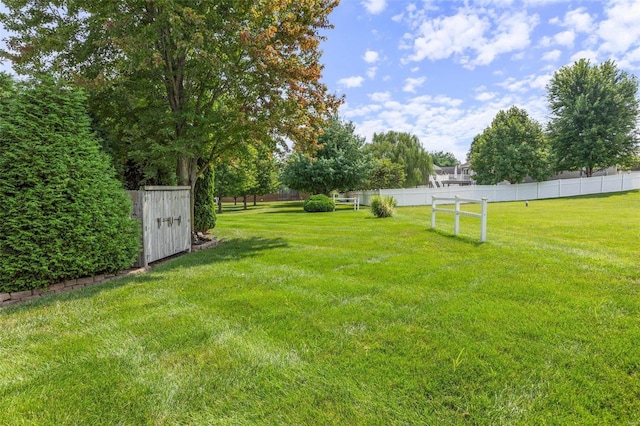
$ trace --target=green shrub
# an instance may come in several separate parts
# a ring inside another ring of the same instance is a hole
[[[212,164],[196,182],[194,193],[195,202],[194,211],[194,226],[195,230],[204,234],[215,227],[216,223],[216,207],[214,193],[214,170]]]
[[[322,194],[316,194],[308,197],[304,202],[303,207],[305,211],[310,212],[330,212],[335,210],[335,204],[332,198]]]
[[[397,204],[396,200],[391,196],[373,196],[371,202],[371,210],[374,215],[379,218],[390,217],[395,213],[395,208]]]
[[[85,95],[80,91],[58,86],[53,81],[22,83],[12,89],[12,93],[0,102],[0,199],[2,203],[2,219],[0,223],[0,292],[12,292],[42,287],[53,282],[96,274],[117,272],[132,265],[139,251],[139,226],[131,216],[131,201],[117,179],[109,158],[101,150],[98,142],[90,129],[90,121],[85,109]]]

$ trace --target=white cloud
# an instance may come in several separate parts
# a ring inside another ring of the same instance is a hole
[[[363,84],[364,78],[360,76],[353,76],[351,77],[343,78],[338,81],[338,85],[339,85],[346,88],[352,88],[359,87]]]
[[[378,61],[380,57],[378,52],[370,50],[367,50],[364,55],[363,58],[365,62],[372,64]]]
[[[369,79],[374,79],[376,75],[377,71],[377,67],[371,67],[367,70],[366,74]]]
[[[552,37],[546,36],[542,38],[540,43],[542,47],[547,47],[557,45],[571,48],[574,44],[576,37],[574,31],[570,30],[566,30],[556,34]]]
[[[454,54],[461,54],[466,50],[479,48],[485,31],[490,27],[489,22],[470,12],[461,10],[456,15],[428,20],[420,25],[419,35],[413,41],[413,47],[414,53],[408,59],[412,61],[420,61],[424,59],[436,60],[446,58]]]
[[[544,90],[551,78],[551,74],[544,74],[538,75],[532,74],[518,79],[511,77],[498,84],[498,86],[502,87],[510,92],[519,93],[528,93],[532,90]]]
[[[371,100],[375,102],[386,102],[390,100],[392,95],[388,92],[376,92],[368,95]]]
[[[358,108],[352,109],[346,108],[344,115],[346,118],[350,119],[358,117],[365,117],[371,114],[381,110],[382,106],[374,104],[370,105],[366,105]]]
[[[587,59],[591,61],[593,63],[597,63],[598,61],[598,52],[591,50],[583,50],[573,54],[570,58],[570,63],[574,63],[576,61],[580,59]]]
[[[591,15],[583,8],[579,8],[574,10],[569,11],[565,16],[564,20],[563,25],[577,32],[590,33],[593,29],[593,24]]]
[[[636,0],[612,0],[605,9],[607,18],[600,23],[597,33],[602,40],[604,40],[599,50],[608,53],[622,53],[627,51],[633,47],[640,45],[640,3]]]
[[[416,15],[414,22],[410,22],[410,26],[418,29],[412,34],[406,34],[400,45],[401,49],[409,48],[413,50],[412,54],[405,58],[403,62],[420,61],[425,59],[436,60],[453,57],[467,68],[472,69],[479,65],[487,65],[494,61],[501,54],[512,52],[516,54],[530,45],[530,35],[538,23],[539,19],[537,15],[529,15],[525,12],[506,12],[497,17],[492,10],[466,8],[459,9],[455,15],[431,19],[425,15]]]
[[[424,77],[420,77],[418,78],[407,78],[405,81],[405,85],[402,90],[406,92],[415,93],[417,88],[421,87],[427,79]]]
[[[358,118],[354,121],[356,132],[371,141],[373,134],[392,130],[408,132],[417,136],[428,151],[439,150],[451,152],[460,160],[464,160],[474,137],[489,125],[499,110],[505,110],[514,105],[525,109],[532,118],[542,122],[546,113],[546,102],[544,97],[513,94],[500,95],[496,93],[494,97],[476,106],[465,105],[462,100],[441,95],[436,96],[424,95],[408,98],[401,101],[395,99],[387,92],[368,95],[382,102],[374,105],[367,105],[353,109],[348,105],[342,107],[341,114]],[[475,90],[480,94],[486,91],[486,87],[480,87]],[[530,76],[530,80],[534,80],[540,76]]]
[[[489,65],[499,54],[510,52],[519,51],[527,47],[530,43],[530,34],[538,23],[538,19],[537,15],[527,16],[525,12],[514,14],[503,14],[498,21],[498,27],[495,31],[494,37],[478,49],[478,56],[472,63],[473,66],[478,65]]]
[[[557,49],[555,49],[550,51],[546,52],[542,55],[542,60],[554,62],[558,60],[561,56],[563,52]]]
[[[372,14],[378,14],[382,13],[385,9],[387,5],[385,0],[363,0],[361,4],[365,7],[368,12]]]
[[[569,30],[562,32],[555,35],[554,38],[555,43],[559,45],[569,47],[573,47],[573,46],[575,39],[575,34],[572,30]]]
[[[482,93],[478,93],[475,97],[475,99],[479,101],[484,102],[494,99],[496,97],[496,93],[494,92],[480,92]]]

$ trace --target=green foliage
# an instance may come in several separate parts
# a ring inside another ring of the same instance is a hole
[[[108,157],[100,151],[100,146],[90,129],[90,121],[85,111],[85,98],[84,93],[47,81],[19,84],[9,101],[3,98],[0,127],[0,197],[3,217],[0,223],[0,291],[17,291],[41,287],[53,282],[101,273],[116,272],[132,265],[139,249],[139,227],[131,217],[131,201],[116,178]]]
[[[255,165],[255,183],[249,192],[254,195],[262,195],[274,192],[278,189],[279,184],[280,164],[273,151],[264,146],[260,146],[257,151],[254,159]]]
[[[231,1],[156,1],[120,2],[84,0],[40,1],[5,0],[0,15],[0,23],[8,33],[6,47],[0,56],[13,61],[17,72],[33,75],[47,71],[71,78],[90,92],[90,108],[96,124],[118,164],[120,173],[132,188],[141,183],[175,183],[194,187],[200,173],[198,162],[212,163],[238,147],[291,140],[304,147],[312,146],[326,119],[335,112],[342,101],[329,93],[321,79],[321,34],[331,27],[328,17],[338,0],[316,0],[311,2]]]
[[[229,196],[234,198],[247,196],[255,190],[258,184],[257,175],[256,150],[252,147],[248,146],[232,155],[229,154],[218,160],[215,166],[215,195],[220,198]]]
[[[393,163],[389,158],[375,159],[375,167],[364,185],[363,189],[374,189],[401,188],[405,180],[406,175],[403,167],[401,164]]]
[[[613,61],[609,60],[599,65],[591,66],[588,60],[582,59],[569,66],[565,66],[556,71],[548,86],[548,100],[551,111],[551,119],[548,129],[556,171],[585,169],[587,176],[591,176],[593,171],[613,166],[628,164],[638,152],[638,130],[637,125],[640,109],[637,97],[638,89],[638,81],[636,77],[618,69]]]
[[[289,188],[313,194],[328,194],[334,190],[340,192],[362,188],[374,165],[362,149],[365,140],[354,133],[355,129],[351,122],[344,122],[335,116],[318,140],[319,148],[313,157],[300,152],[293,153],[288,159],[281,177],[282,182]]]
[[[450,167],[455,166],[461,164],[457,159],[454,154],[450,152],[438,151],[428,153],[432,156],[433,164],[442,167]]]
[[[372,213],[379,218],[392,217],[395,212],[395,208],[398,202],[391,196],[372,196],[370,208]]]
[[[196,182],[194,193],[195,200],[194,213],[194,229],[199,232],[206,233],[215,227],[216,223],[216,210],[214,191],[214,183],[215,183],[213,166],[211,165],[204,170],[203,174]]]
[[[540,124],[530,118],[525,110],[513,106],[506,111],[500,110],[488,128],[474,138],[470,148],[470,167],[475,173],[474,178],[478,184],[492,185],[506,180],[511,183],[522,183],[528,175],[538,181],[544,181],[550,174],[548,144]]]
[[[327,196],[323,194],[310,195],[304,202],[303,205],[303,209],[307,212],[331,212],[335,210],[335,204],[332,198]]]
[[[388,159],[395,163],[403,165],[405,174],[405,179],[401,187],[414,187],[428,183],[429,176],[433,171],[432,161],[431,157],[421,144],[417,136],[404,132],[389,131],[389,132],[378,134],[374,134],[372,142],[365,147],[365,151],[377,159]]]

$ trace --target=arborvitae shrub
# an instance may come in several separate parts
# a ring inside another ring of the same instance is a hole
[[[196,182],[194,193],[195,200],[194,223],[196,231],[205,233],[216,226],[216,207],[214,193],[214,171],[213,166],[209,166],[205,171],[201,177]]]
[[[332,198],[322,194],[316,194],[308,197],[304,202],[303,207],[305,211],[310,212],[330,212],[335,210],[335,204]]]
[[[395,199],[391,196],[373,196],[371,202],[371,210],[374,215],[379,218],[390,217],[394,214],[397,203]]]
[[[90,121],[85,109],[85,95],[78,90],[62,87],[51,81],[24,83],[15,89],[9,99],[3,99],[0,114],[0,198],[2,205],[2,219],[0,223],[0,292],[12,292],[42,287],[54,282],[102,273],[112,273],[131,266],[139,251],[139,226],[131,217],[131,202],[117,178],[109,158],[100,150],[100,146],[90,129]]]

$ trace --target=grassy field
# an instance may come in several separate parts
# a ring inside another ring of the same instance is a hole
[[[356,212],[345,207],[334,213],[308,214],[297,203],[260,205],[247,211],[231,210],[221,215],[215,233],[223,242],[221,246],[165,262],[147,274],[0,310],[0,424],[123,424],[292,424],[433,425],[466,424],[639,424],[640,409],[640,191],[603,196],[489,205],[488,243],[478,244],[479,223],[471,218],[462,218],[462,238],[452,238],[453,218],[439,214],[437,231],[429,230],[430,208],[400,208],[394,218],[375,219],[365,210]]]

